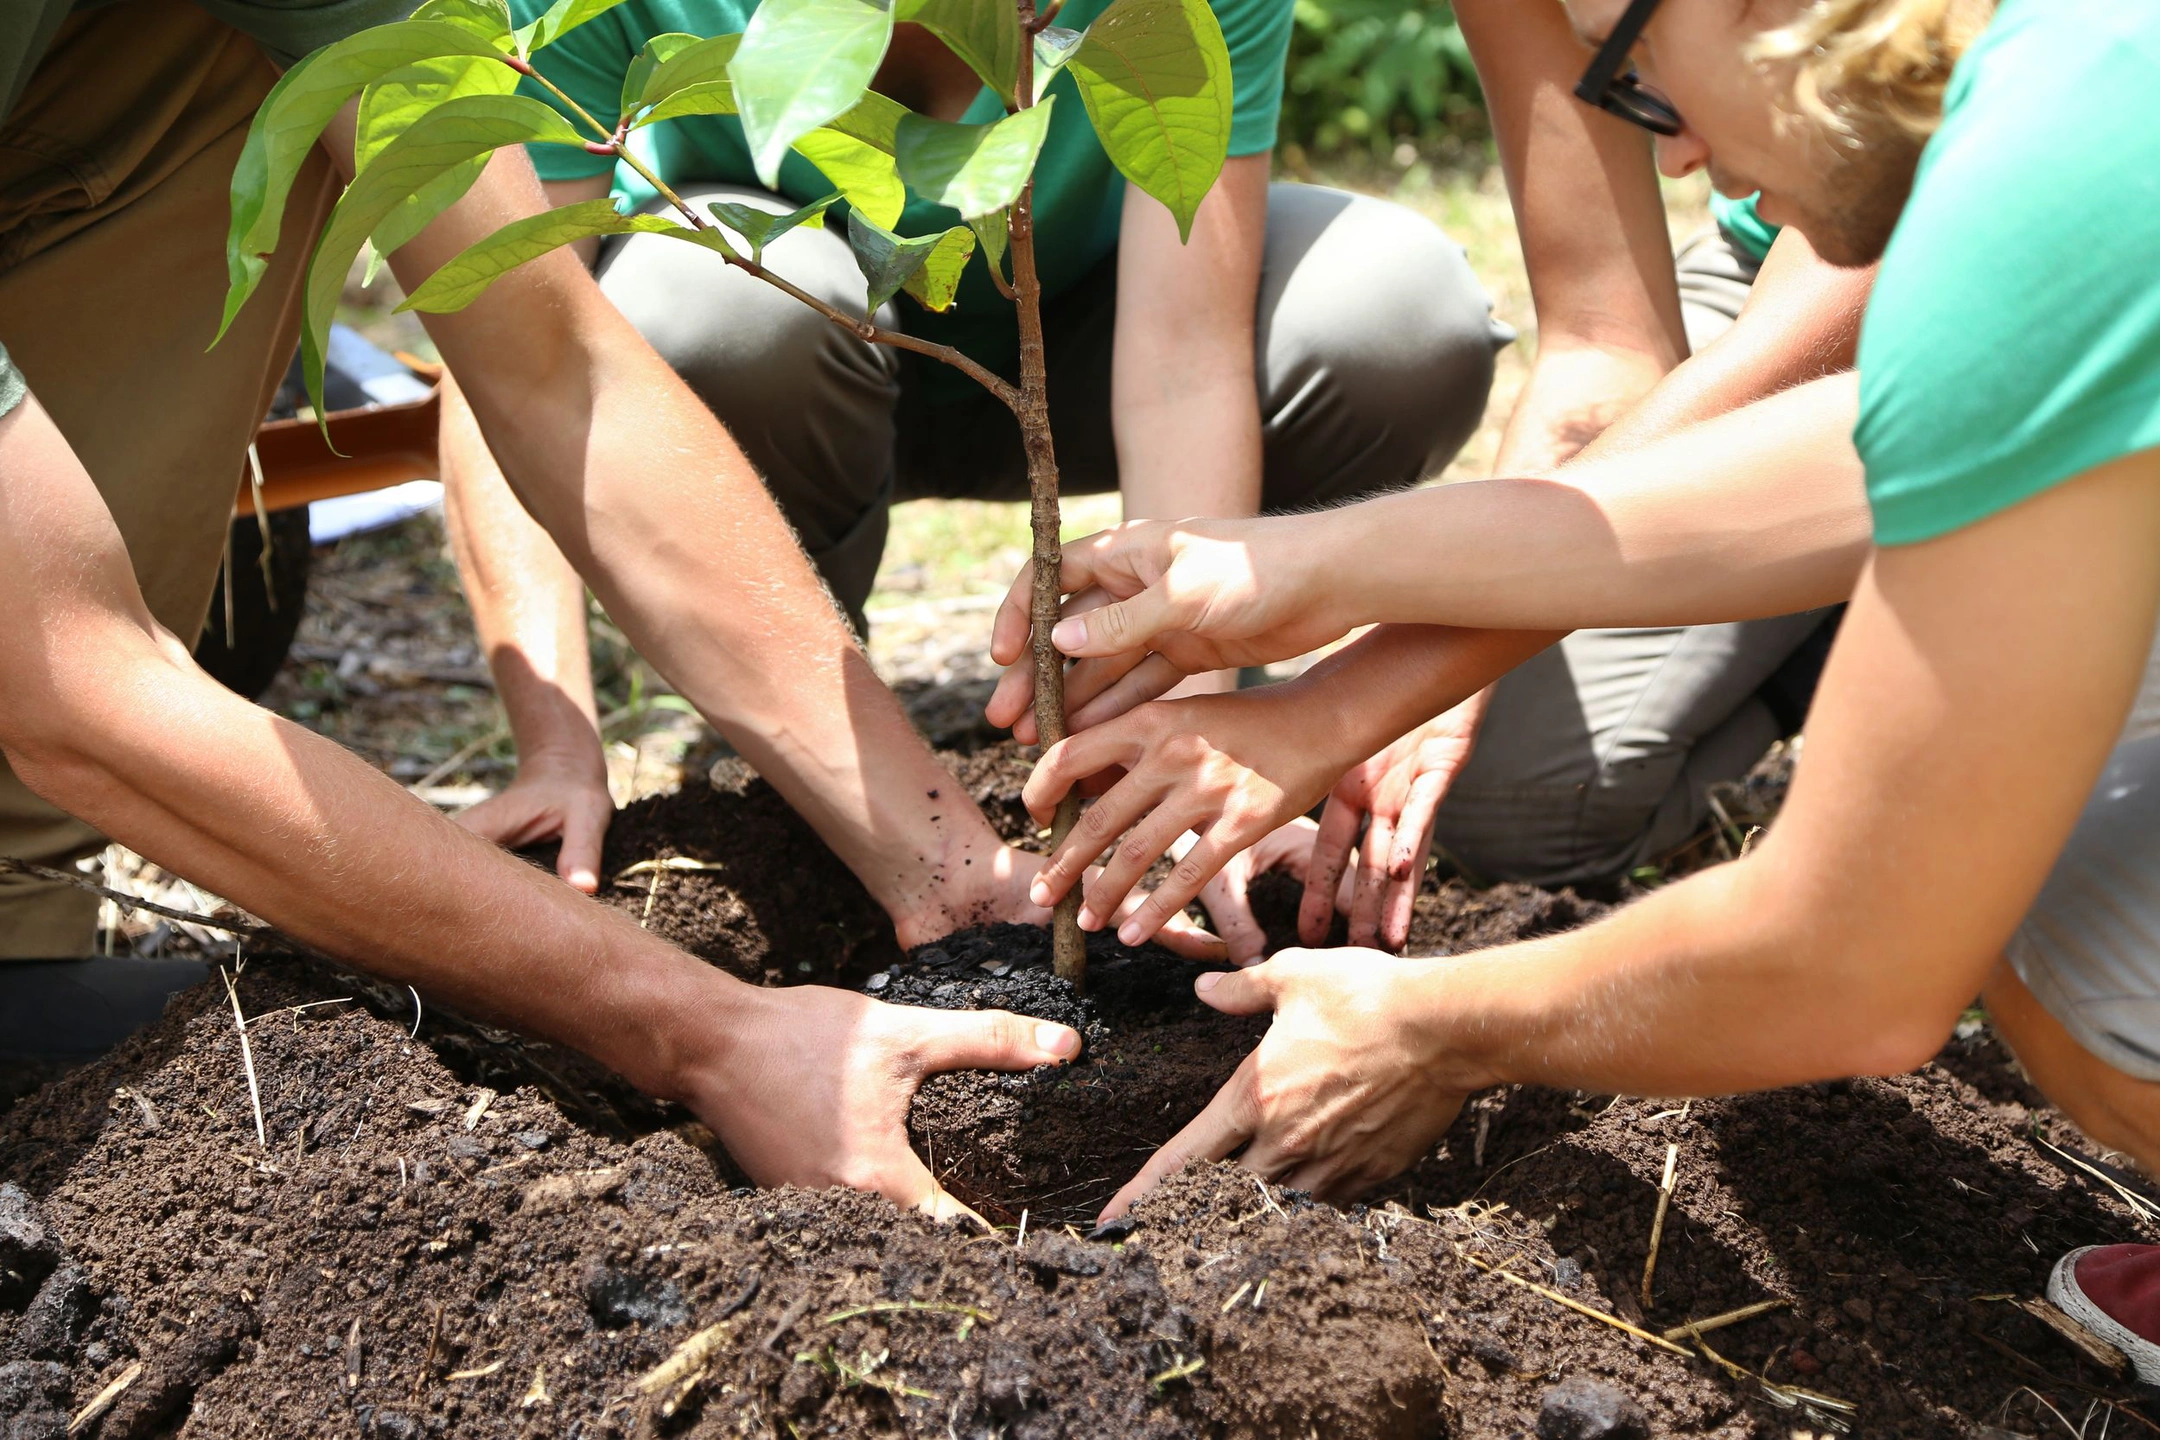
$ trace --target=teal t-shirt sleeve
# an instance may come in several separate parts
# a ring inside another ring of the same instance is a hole
[[[535,68],[603,124],[612,127],[619,120],[623,79],[645,36],[633,42],[623,13],[629,6],[618,6],[538,51],[532,57]],[[614,160],[566,145],[528,145],[527,150],[541,181],[565,181],[613,174]],[[520,83],[519,92],[552,105],[583,134],[584,125],[542,86],[528,77]],[[531,22],[548,8],[547,0],[510,0],[514,20],[519,26]]]
[[[1865,466],[1877,544],[1920,542],[1974,523],[2113,459],[2160,445],[2160,183],[2153,138],[2160,133],[2160,8],[2101,0],[2009,0],[1953,76],[1943,127],[1923,156],[1911,200],[1884,259],[1866,316],[1859,350],[1860,412],[1853,439]]]
[[[1216,0],[1213,7],[1224,34],[1232,65],[1233,101],[1229,155],[1236,156],[1259,154],[1275,147],[1294,12],[1291,0]]]
[[[360,30],[405,19],[417,6],[420,0],[196,0],[201,8],[259,42],[282,64],[289,65],[318,48],[343,39]]]

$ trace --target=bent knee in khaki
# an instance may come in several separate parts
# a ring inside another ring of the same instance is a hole
[[[1490,300],[1457,243],[1428,219],[1391,202],[1315,186],[1281,183],[1270,186],[1266,253],[1257,314],[1256,343],[1271,509],[1326,502],[1414,483],[1446,463],[1475,432],[1489,396],[1497,351],[1514,333],[1492,318]]]

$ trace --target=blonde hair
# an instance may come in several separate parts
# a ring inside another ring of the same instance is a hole
[[[1795,21],[1760,38],[1753,50],[1757,61],[1798,61],[1793,94],[1799,114],[1822,126],[1834,139],[1853,144],[1867,129],[1887,123],[1923,139],[1940,124],[1943,95],[1956,62],[1992,19],[1996,0],[1815,0]]]

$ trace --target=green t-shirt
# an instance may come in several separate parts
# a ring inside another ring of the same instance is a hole
[[[2160,444],[2160,6],[2116,0],[2004,0],[1991,24],[1957,67],[1946,97],[1944,124],[1921,158],[1911,199],[1884,258],[1863,325],[1859,350],[1860,414],[1853,437],[1865,468],[1877,544],[1910,544],[1957,530],[2116,458]]]
[[[1036,256],[1046,299],[1064,293],[1115,250],[1125,185],[1096,138],[1072,78],[1061,72],[1046,91],[1057,99],[1035,174]],[[756,7],[756,0],[629,0],[536,54],[537,69],[605,124],[619,119],[622,79],[632,59],[650,37],[670,31],[709,36],[741,32]],[[1274,145],[1293,13],[1288,0],[1212,0],[1232,61],[1233,113],[1229,153],[1234,156],[1263,153]],[[674,189],[698,183],[759,186],[739,120],[734,116],[694,116],[645,127],[632,136],[640,158]],[[955,346],[995,371],[1010,373],[1016,363],[1017,331],[1012,305],[997,295],[980,253],[970,263],[951,311],[932,315],[904,297],[909,332]],[[530,147],[540,178],[557,182],[609,174],[619,207],[634,210],[657,197],[629,167],[564,146]],[[806,159],[790,153],[780,171],[779,193],[797,205],[820,199],[834,188]],[[955,211],[911,196],[895,230],[906,237],[935,233],[962,222]],[[1082,29],[1108,8],[1109,0],[1066,0],[1058,23]],[[925,384],[935,398],[968,393],[972,382],[932,366]],[[1005,113],[986,87],[961,118],[968,123],[987,122]],[[543,0],[511,0],[520,24],[544,8]],[[526,93],[548,100],[547,92],[529,83]]]
[[[1763,221],[1757,211],[1758,193],[1737,200],[1713,190],[1710,205],[1711,217],[1737,248],[1759,263],[1765,259],[1781,228]]]
[[[197,0],[205,11],[255,39],[281,65],[363,28],[406,18],[419,0]],[[102,0],[0,0],[0,121],[9,115],[68,14],[76,8],[90,9]],[[0,416],[10,412],[26,394],[25,382],[4,349],[0,347]]]

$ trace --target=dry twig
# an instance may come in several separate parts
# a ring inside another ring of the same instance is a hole
[[[220,974],[226,986],[234,1017],[260,1148],[267,1150],[266,1131],[256,1075],[245,1021],[232,977],[221,965]]]
[[[1460,1257],[1478,1268],[1540,1295],[1555,1303],[1620,1330],[1666,1351],[1691,1359],[1693,1354],[1681,1346],[1609,1314],[1600,1311],[1506,1270],[1492,1265],[1468,1253],[1458,1245],[1457,1252]]]
[[[1784,1299],[1772,1299],[1741,1307],[1680,1325],[1664,1331],[1664,1338],[1677,1342],[1750,1319],[1788,1304]]]
[[[1657,1200],[1649,1246],[1642,1278],[1640,1296],[1643,1309],[1647,1312],[1652,1306],[1652,1288],[1666,1217],[1674,1189],[1677,1145],[1669,1144]]]
[[[100,1420],[119,1398],[144,1372],[144,1363],[139,1360],[133,1362],[76,1413],[69,1422],[66,1433],[71,1437],[82,1434]]]

